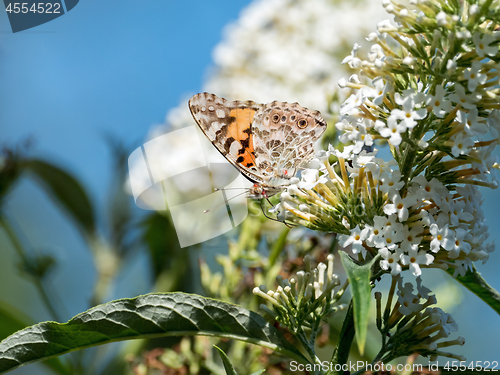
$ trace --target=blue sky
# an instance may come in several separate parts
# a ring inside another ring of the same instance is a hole
[[[0,98],[3,107],[0,113],[1,143],[11,144],[32,136],[35,141],[34,153],[62,164],[82,179],[95,198],[101,199],[109,180],[110,166],[110,153],[105,141],[107,135],[132,145],[140,145],[151,125],[163,122],[167,111],[178,104],[181,97],[199,91],[211,61],[211,51],[221,38],[224,25],[237,18],[240,11],[250,1],[190,1],[152,0],[144,1],[120,0],[82,0],[72,11],[50,22],[13,35],[5,12],[0,12]]]

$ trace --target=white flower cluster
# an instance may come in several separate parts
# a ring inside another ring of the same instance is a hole
[[[425,266],[444,269],[453,268],[455,274],[463,275],[472,266],[472,262],[480,260],[484,263],[494,249],[493,243],[486,243],[489,236],[481,205],[481,196],[475,185],[458,186],[453,194],[444,184],[435,178],[429,181],[422,175],[415,177],[409,185],[403,198],[399,192],[405,184],[395,162],[389,163],[375,156],[377,152],[352,154],[353,146],[347,146],[342,153],[333,149],[319,154],[323,162],[323,168],[304,170],[301,179],[294,179],[292,184],[280,196],[281,202],[270,211],[279,213],[280,219],[305,225],[311,228],[341,233],[338,238],[342,247],[351,246],[353,252],[366,259],[368,251],[373,256],[381,254],[381,268],[397,276],[406,265],[415,276],[421,275],[421,266]],[[327,157],[332,153],[340,160],[331,166]],[[341,171],[340,176],[334,171],[339,167]]]
[[[383,351],[387,353],[387,357],[383,358],[382,362],[390,361],[393,357],[410,355],[417,352],[424,356],[430,356],[431,361],[436,360],[437,356],[443,356],[460,360],[466,359],[462,356],[440,350],[442,348],[454,345],[462,345],[466,342],[462,337],[452,340],[442,341],[458,330],[458,325],[451,316],[439,308],[429,306],[438,303],[434,295],[429,295],[430,290],[421,285],[421,278],[417,277],[417,294],[411,282],[403,285],[403,279],[399,276],[393,278],[392,286],[389,293],[384,313],[382,313],[381,301],[382,295],[379,291],[375,293],[377,304],[377,327],[383,336]],[[398,299],[393,307],[392,304],[396,283]],[[398,327],[395,332],[390,332],[394,327]]]
[[[341,107],[341,118],[336,127],[341,133],[340,140],[344,143],[354,143],[356,153],[364,147],[371,147],[376,139],[385,139],[393,147],[399,147],[403,140],[419,152],[441,151],[441,158],[468,160],[457,165],[470,164],[475,178],[485,181],[492,180],[489,187],[496,187],[497,183],[490,171],[496,160],[492,153],[497,144],[500,127],[500,114],[498,110],[498,96],[500,92],[500,66],[493,58],[499,55],[500,32],[492,31],[494,24],[487,20],[471,34],[467,27],[474,29],[473,17],[478,11],[477,6],[465,6],[465,12],[442,5],[443,9],[427,1],[411,1],[412,7],[406,7],[394,1],[385,0],[384,5],[387,11],[395,15],[399,26],[392,26],[388,20],[378,24],[378,33],[371,33],[368,39],[375,42],[365,60],[358,57],[360,49],[356,43],[351,54],[343,60],[359,72],[347,80],[342,79],[338,85],[356,90]],[[369,78],[361,82],[359,76]],[[424,24],[429,30],[422,30]]]
[[[279,276],[276,279],[278,286],[276,291],[268,290],[264,285],[254,288],[253,293],[261,297],[270,302],[273,306],[273,310],[269,309],[266,305],[261,305],[261,309],[263,310],[283,325],[287,326],[293,333],[297,333],[301,327],[307,327],[317,329],[319,326],[319,321],[328,314],[345,309],[345,304],[335,305],[345,289],[341,289],[338,293],[335,293],[334,288],[340,285],[339,276],[333,273],[334,263],[334,259],[332,253],[327,257],[328,265],[320,262],[316,268],[311,269],[309,256],[304,257],[305,272],[301,271],[297,272],[296,277],[289,280]]]

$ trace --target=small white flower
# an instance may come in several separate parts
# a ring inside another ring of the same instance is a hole
[[[432,199],[432,200],[436,201],[439,199],[442,189],[446,189],[442,183],[434,177],[429,183],[424,175],[419,175],[412,180],[416,183],[421,187],[416,192],[417,199],[426,200]]]
[[[403,249],[410,245],[417,245],[421,243],[422,239],[421,234],[423,233],[424,229],[423,225],[416,225],[411,228],[407,225],[405,225],[404,228],[403,233],[403,237],[404,239],[401,245]]]
[[[385,214],[389,215],[397,213],[399,221],[402,222],[407,220],[409,215],[409,210],[407,209],[416,203],[416,198],[410,195],[402,199],[398,192],[394,192],[391,198],[392,204],[386,204],[383,209]]]
[[[445,99],[446,92],[442,85],[437,85],[436,88],[435,95],[427,95],[426,102],[427,105],[432,108],[433,113],[439,118],[443,118],[447,113],[451,111],[452,105],[450,101]]]
[[[356,94],[352,94],[349,98],[344,101],[340,107],[339,111],[341,115],[344,115],[349,113],[354,109],[358,107],[362,104],[363,104],[366,99],[362,90],[359,90]]]
[[[394,117],[390,116],[387,120],[387,126],[380,129],[379,132],[381,136],[385,138],[389,138],[388,141],[390,143],[394,146],[399,146],[402,140],[401,133],[405,132],[407,128],[405,125],[399,123]]]
[[[458,257],[459,256],[461,251],[465,253],[465,254],[469,254],[471,247],[470,243],[466,242],[465,239],[468,234],[466,230],[459,228],[458,227],[455,231],[455,240],[453,244],[453,248],[449,250],[448,256],[450,259],[454,259]]]
[[[357,52],[360,48],[360,44],[355,43],[351,52],[351,55],[347,56],[342,62],[342,64],[344,64],[348,63],[351,68],[357,68],[361,65],[361,61],[360,59],[356,57],[357,53]]]
[[[407,97],[402,100],[397,99],[398,95],[396,95],[396,100],[399,101],[403,108],[402,110],[397,108],[393,109],[389,118],[393,117],[397,120],[401,120],[400,124],[404,125],[406,128],[410,129],[414,128],[417,123],[416,120],[420,120],[426,117],[427,113],[426,109],[422,108],[417,110],[414,109],[415,103],[413,95]]]
[[[363,241],[367,238],[369,230],[367,227],[362,230],[359,228],[358,224],[353,230],[352,228],[349,235],[339,235],[339,244],[344,248],[352,244],[352,250],[355,255],[362,252],[365,256],[366,250],[363,246]]]
[[[457,201],[453,201],[450,208],[450,222],[452,226],[458,226],[460,221],[468,222],[473,221],[474,217],[471,213],[464,211],[465,205],[466,205],[465,201],[461,200]]]
[[[350,160],[353,156],[353,151],[354,147],[353,145],[345,146],[344,145],[343,151],[336,149],[331,145],[329,145],[329,150],[331,154],[338,158],[346,159]]]
[[[388,193],[392,190],[400,190],[404,185],[404,181],[401,180],[401,174],[399,170],[395,170],[390,174],[383,172],[380,177],[378,188],[381,192]]]
[[[452,138],[453,145],[451,151],[453,155],[453,156],[458,157],[461,155],[465,155],[469,154],[471,150],[474,145],[474,141],[471,139],[469,135],[465,134],[462,132],[455,134]]]
[[[384,83],[382,77],[378,77],[371,82],[374,84],[374,88],[373,97],[374,97],[373,102],[374,104],[378,105],[382,104],[383,99],[386,95],[388,93],[393,91],[393,87],[391,83],[390,82]]]
[[[478,116],[478,111],[476,107],[472,107],[467,113],[463,111],[458,111],[457,116],[457,120],[461,123],[465,125],[465,130],[469,135],[484,134],[488,133],[488,127],[485,119]]]
[[[389,249],[394,249],[398,247],[397,244],[403,240],[403,224],[399,223],[395,223],[386,227],[383,234],[383,245]],[[378,243],[376,243],[377,247],[379,248],[383,247]],[[394,214],[390,216],[395,216]]]
[[[367,128],[362,124],[358,123],[357,130],[353,130],[348,138],[355,143],[354,145],[353,154],[357,154],[361,152],[364,146],[373,146],[373,138],[371,134],[367,132]]]
[[[476,108],[475,103],[481,99],[481,95],[474,93],[469,94],[469,95],[465,93],[465,88],[461,85],[459,83],[455,83],[454,88],[456,93],[449,95],[449,99],[455,103],[460,104],[463,108],[470,109]]]
[[[375,246],[375,242],[378,241],[378,242],[382,241],[384,232],[388,218],[384,216],[375,216],[374,219],[374,223],[373,227],[366,226],[369,228],[369,235],[367,239],[366,240],[367,245],[372,247]]]
[[[479,57],[483,57],[486,55],[491,56],[495,56],[498,51],[498,45],[491,46],[489,45],[493,42],[497,40],[493,35],[483,34],[479,33],[481,32],[477,32],[471,37],[476,47],[476,52]]]
[[[469,91],[473,92],[477,89],[478,85],[482,85],[486,82],[487,78],[486,74],[479,73],[482,67],[482,63],[478,61],[474,61],[471,67],[467,69],[464,73],[464,78],[468,80],[468,87]]]
[[[420,268],[420,264],[427,265],[431,264],[434,259],[433,255],[427,254],[425,250],[418,250],[418,245],[413,245],[407,248],[408,255],[401,255],[401,261],[403,265],[409,265],[411,273],[415,276],[420,276],[422,272]]]
[[[450,251],[453,247],[454,234],[452,230],[449,230],[448,225],[446,225],[440,229],[437,224],[431,224],[430,228],[430,232],[434,237],[430,244],[430,248],[432,252],[437,253],[442,246],[446,250]]]
[[[300,188],[307,189],[313,189],[317,184],[322,183],[326,183],[328,180],[326,176],[325,175],[319,176],[319,170],[315,169],[306,169],[301,172],[301,180],[298,184],[299,189]]]
[[[386,248],[378,249],[383,259],[380,262],[381,268],[385,270],[391,270],[391,275],[396,276],[401,272],[402,268],[399,263],[401,252],[398,247],[394,252]]]
[[[441,26],[443,26],[447,24],[447,16],[445,12],[444,11],[440,11],[436,16],[436,20],[438,25]]]
[[[377,60],[384,59],[385,59],[386,56],[382,48],[379,44],[375,44],[371,46],[370,51],[368,54],[368,56],[369,60],[373,62]]]

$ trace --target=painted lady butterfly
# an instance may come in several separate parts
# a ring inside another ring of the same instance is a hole
[[[255,185],[250,191],[249,197],[260,199],[269,197],[281,191],[295,175],[298,169],[314,157],[314,142],[324,133],[327,124],[318,111],[311,111],[301,106],[297,103],[274,102],[267,104],[259,104],[252,101],[229,101],[209,93],[201,93],[193,96],[189,101],[189,108],[198,125],[208,138],[227,160],[231,163],[248,179]]]

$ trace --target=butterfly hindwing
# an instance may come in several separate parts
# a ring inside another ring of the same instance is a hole
[[[258,168],[264,176],[292,177],[302,165],[311,160],[314,155],[314,143],[323,133],[326,129],[326,123],[321,116],[318,111],[311,111],[301,106],[297,103],[273,102],[263,106],[255,116],[252,130],[253,136],[255,159]]]
[[[263,105],[249,101],[230,101],[208,93],[201,93],[192,97],[189,102],[189,107],[192,114],[201,129],[207,137],[229,162],[236,166],[246,177],[255,182],[261,182],[258,169],[255,164],[253,141],[252,124],[255,114]]]

